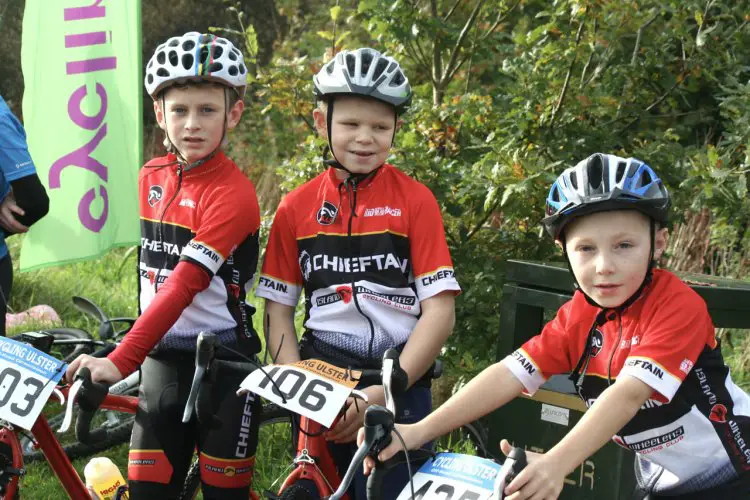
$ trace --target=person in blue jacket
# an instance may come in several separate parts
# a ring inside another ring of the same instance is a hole
[[[5,240],[8,235],[26,232],[31,225],[46,215],[49,209],[49,200],[45,190],[37,175],[34,163],[28,151],[25,129],[13,114],[2,97],[0,95],[0,335],[5,335],[5,315],[11,291],[13,276],[12,262]]]

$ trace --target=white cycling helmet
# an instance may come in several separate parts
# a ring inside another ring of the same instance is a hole
[[[412,95],[411,87],[398,62],[391,57],[382,54],[376,50],[368,48],[362,48],[351,51],[341,51],[317,73],[313,79],[315,96],[321,99],[335,95],[350,94],[368,96],[393,105],[399,113],[403,112],[407,107]]]
[[[157,47],[146,68],[145,86],[150,96],[155,99],[160,91],[171,85],[189,80],[212,81],[226,85],[238,91],[241,96],[247,83],[247,71],[242,53],[227,39],[210,34],[203,34],[196,32],[188,32],[181,36],[171,38]]]

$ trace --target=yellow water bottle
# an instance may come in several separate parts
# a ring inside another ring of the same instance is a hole
[[[127,483],[117,466],[107,457],[97,457],[90,460],[84,469],[84,474],[87,487],[93,498],[101,500],[119,500],[128,499],[127,488]]]

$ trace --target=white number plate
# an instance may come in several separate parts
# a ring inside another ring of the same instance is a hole
[[[326,427],[330,427],[356,385],[356,381],[347,376],[347,371],[324,362],[312,359],[288,365],[269,365],[264,367],[264,371],[256,370],[246,377],[241,384],[241,388],[257,394],[295,413],[308,417]],[[356,380],[359,376],[359,371],[350,372]],[[283,392],[286,404],[281,396]],[[270,382],[269,376],[275,383]]]
[[[489,500],[493,494],[494,483],[501,466],[493,461],[473,456],[450,453],[439,453],[432,459],[427,461],[413,477],[415,500],[439,499],[444,500]],[[411,500],[411,486],[407,485],[396,500]]]
[[[30,430],[56,385],[63,375],[66,364],[55,358],[26,344],[9,339],[5,337],[0,337],[0,418],[24,429]]]

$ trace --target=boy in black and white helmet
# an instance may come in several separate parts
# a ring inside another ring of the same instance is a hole
[[[273,223],[257,295],[265,298],[269,322],[268,343],[271,352],[279,353],[277,362],[289,363],[304,358],[324,358],[339,366],[378,366],[383,353],[392,346],[401,349],[400,363],[409,375],[410,389],[398,406],[400,421],[413,422],[422,419],[432,409],[429,382],[423,379],[454,325],[454,297],[459,291],[446,241],[439,206],[429,189],[386,162],[403,112],[411,99],[411,88],[398,62],[371,48],[340,52],[315,75],[314,84],[318,105],[313,114],[318,133],[327,138],[333,159],[325,163],[332,167],[283,198]],[[327,433],[342,473],[348,466],[356,433],[361,425],[366,404],[350,405],[344,418]],[[306,307],[305,333],[298,348],[293,320],[295,306],[304,288]],[[406,466],[387,478],[384,498],[395,498],[407,480]],[[365,388],[371,404],[383,404],[383,389],[379,386]],[[364,481],[358,480],[350,492],[354,499],[364,499]]]
[[[69,378],[82,366],[88,366],[95,381],[115,382],[142,366],[139,408],[130,445],[128,474],[132,499],[178,498],[196,445],[200,454],[200,470],[204,498],[248,499],[257,439],[259,404],[252,395],[238,397],[235,392],[243,376],[220,373],[212,401],[223,424],[218,430],[199,426],[195,420],[183,425],[181,417],[193,376],[196,339],[200,331],[215,333],[222,344],[246,355],[255,355],[261,346],[250,321],[254,308],[245,302],[245,294],[252,284],[258,256],[259,209],[254,185],[221,150],[227,131],[237,126],[244,108],[242,99],[247,77],[242,55],[228,39],[192,32],[170,39],[158,46],[146,69],[145,86],[153,101],[157,122],[164,131],[169,155],[149,161],[139,174],[141,241],[139,271],[140,317],[119,347],[104,360],[82,355],[68,369]]]

